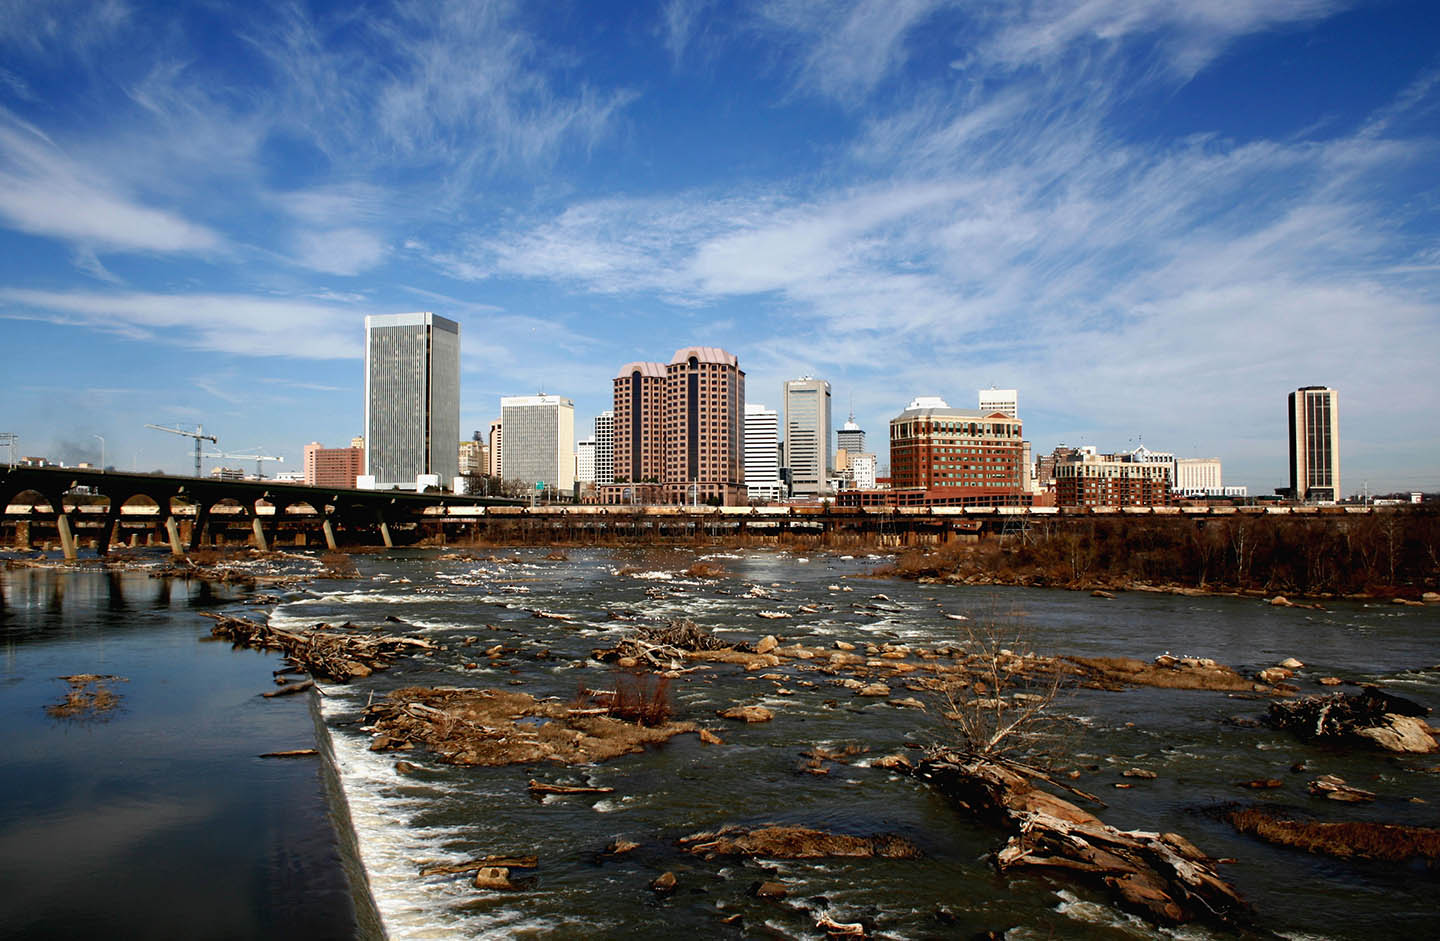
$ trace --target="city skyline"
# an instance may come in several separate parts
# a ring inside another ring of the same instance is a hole
[[[573,399],[582,428],[610,404],[615,366],[693,344],[727,348],[744,362],[752,399],[770,406],[785,379],[822,376],[872,434],[918,395],[968,404],[977,388],[1019,389],[1035,455],[1062,443],[1119,450],[1139,444],[1224,461],[1225,479],[1260,495],[1289,483],[1287,429],[1276,402],[1309,384],[1341,389],[1351,421],[1342,440],[1345,490],[1440,490],[1440,441],[1422,433],[1440,403],[1429,365],[1440,351],[1440,261],[1434,175],[1439,28],[1425,3],[1258,2],[1175,4],[1100,0],[1083,5],[663,2],[612,13],[577,5],[556,16],[518,4],[348,7],[204,8],[56,2],[11,4],[0,17],[0,333],[12,355],[0,360],[0,430],[20,434],[18,453],[98,461],[100,435],[115,467],[189,472],[189,442],[143,429],[145,422],[203,424],[226,452],[262,448],[298,470],[307,441],[344,442],[363,428],[363,317],[426,309],[462,324],[460,429],[486,429],[502,395],[538,388]]]

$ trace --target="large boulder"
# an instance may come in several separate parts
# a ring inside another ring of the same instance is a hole
[[[1355,734],[1372,742],[1377,746],[1388,751],[1406,753],[1430,753],[1440,748],[1426,723],[1414,717],[1386,713],[1381,718],[1382,724],[1356,730]]]

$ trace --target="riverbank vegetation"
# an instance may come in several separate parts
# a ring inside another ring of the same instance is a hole
[[[1236,516],[1200,519],[1150,517],[1141,522],[1122,516],[1033,522],[1020,534],[906,552],[886,574],[964,582],[1075,588],[1175,587],[1213,592],[1226,591],[1315,596],[1417,596],[1440,585],[1440,513],[1409,512],[1344,518],[1292,516]]]

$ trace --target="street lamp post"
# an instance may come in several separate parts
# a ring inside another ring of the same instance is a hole
[[[99,439],[101,446],[101,458],[99,468],[102,472],[105,470],[105,437],[99,434],[92,434],[92,437]]]

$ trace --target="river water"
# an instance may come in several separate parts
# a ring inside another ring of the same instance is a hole
[[[1127,593],[1112,601],[1061,591],[928,585],[872,577],[885,558],[775,552],[710,553],[572,550],[559,561],[534,548],[486,554],[419,550],[355,557],[363,578],[313,583],[270,608],[246,608],[240,595],[130,575],[6,572],[0,710],[13,734],[0,765],[0,936],[97,934],[159,935],[163,924],[191,926],[184,936],[646,938],[650,936],[821,938],[817,917],[867,922],[879,938],[969,937],[992,929],[1010,938],[1211,937],[1204,928],[1162,933],[1115,911],[1098,892],[1035,875],[996,875],[985,859],[1004,837],[969,820],[918,782],[869,766],[872,758],[954,737],[932,702],[926,712],[859,696],[787,661],[774,680],[722,664],[674,680],[674,714],[714,729],[726,744],[703,745],[694,734],[596,766],[449,767],[417,751],[373,753],[361,717],[365,704],[401,686],[473,685],[570,700],[579,686],[606,688],[612,672],[589,655],[629,634],[632,622],[688,617],[720,636],[752,643],[767,634],[809,646],[892,641],[926,648],[956,642],[967,625],[994,618],[1019,629],[1039,653],[1136,656],[1199,655],[1251,672],[1294,655],[1308,664],[1296,681],[1309,693],[1320,675],[1372,682],[1430,706],[1440,706],[1440,610],[1348,601],[1321,611],[1270,607],[1254,600]],[[1220,814],[1235,803],[1263,803],[1300,816],[1440,825],[1440,755],[1401,758],[1320,748],[1227,719],[1261,717],[1266,702],[1213,691],[1074,691],[1056,705],[1074,720],[1056,763],[1083,772],[1075,784],[1107,800],[1099,815],[1115,826],[1179,832],[1213,856],[1234,858],[1220,870],[1256,908],[1258,933],[1331,938],[1429,937],[1439,908],[1436,875],[1422,866],[1346,863],[1269,846],[1234,832]],[[196,642],[208,627],[196,610],[220,609],[292,626],[344,621],[414,634],[446,647],[345,686],[324,685],[315,733],[305,696],[263,701],[275,658]],[[860,835],[899,834],[922,848],[919,860],[708,861],[678,852],[677,838],[725,826],[779,823]],[[82,672],[126,675],[124,707],[106,721],[55,720],[43,710],[65,692],[56,676]],[[463,875],[419,876],[421,868],[492,855],[538,855],[533,881],[519,892],[480,891]],[[1380,795],[1373,805],[1339,805],[1308,796],[1305,782],[1329,772]],[[529,780],[614,788],[613,793],[531,798]],[[735,703],[766,705],[774,721],[742,726],[715,717]],[[257,753],[314,742],[324,760],[262,761]],[[813,775],[803,753],[816,747],[857,752]],[[701,580],[682,574],[698,557],[726,568],[726,577]],[[786,899],[754,899],[747,889],[763,879],[787,885]],[[676,892],[658,897],[648,885],[666,870],[678,877]],[[1254,778],[1281,778],[1284,787],[1257,793],[1235,785]],[[620,858],[602,853],[616,839],[641,844]],[[1156,773],[1154,780],[1121,776],[1132,767]],[[396,771],[399,758],[420,766],[408,775]]]

